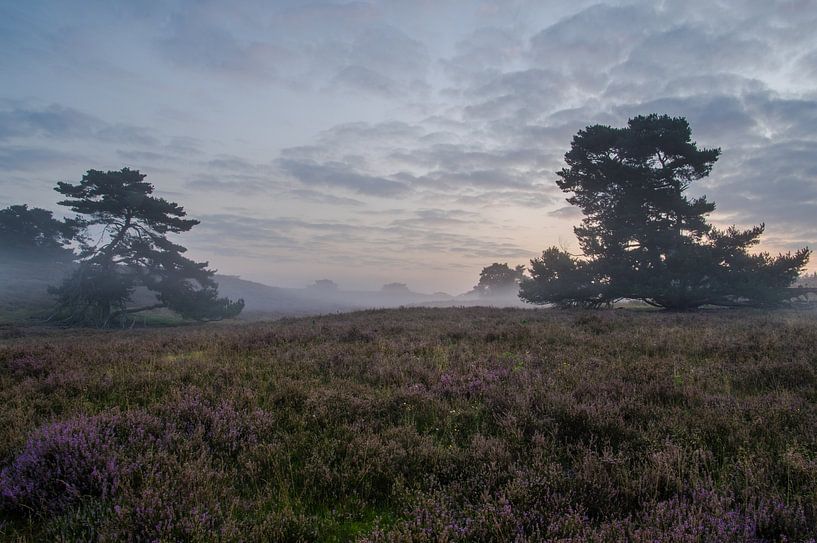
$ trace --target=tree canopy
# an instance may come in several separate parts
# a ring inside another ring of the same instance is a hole
[[[399,294],[409,294],[412,292],[405,283],[395,282],[384,284],[381,288],[381,292],[394,295]]]
[[[579,258],[553,246],[531,262],[530,278],[522,282],[520,297],[531,302],[595,307],[626,298],[665,308],[688,309],[708,305],[774,305],[786,299],[786,290],[804,268],[810,254],[808,248],[775,256],[766,253],[750,254],[747,249],[757,244],[764,230],[764,224],[745,230],[732,227],[721,231],[708,223],[706,218],[716,207],[704,197],[692,198],[685,193],[691,184],[707,176],[720,155],[720,149],[700,149],[692,139],[691,129],[685,118],[654,114],[632,118],[624,128],[595,125],[577,132],[565,157],[567,167],[558,172],[557,184],[564,191],[572,194],[566,201],[579,207],[585,216],[582,223],[574,229],[583,253]]]
[[[489,266],[484,267],[480,273],[480,278],[478,284],[473,288],[477,293],[483,296],[499,296],[511,294],[516,294],[519,288],[519,284],[523,277],[525,267],[522,264],[512,268],[506,263],[494,263]]]
[[[67,198],[59,202],[79,215],[79,222],[88,234],[80,240],[79,267],[58,287],[51,290],[57,296],[59,315],[67,321],[84,321],[106,326],[116,319],[144,310],[166,307],[186,318],[201,320],[215,320],[236,315],[243,309],[243,301],[234,302],[217,296],[217,285],[207,263],[196,262],[183,256],[186,249],[168,239],[168,235],[187,232],[200,222],[188,218],[180,205],[155,196],[153,185],[144,181],[145,175],[136,170],[125,168],[119,171],[89,170],[78,184],[59,182],[55,190]],[[141,286],[155,294],[155,303],[132,307],[134,290]]]
[[[321,280],[316,280],[313,284],[309,285],[308,288],[318,292],[327,293],[331,293],[339,291],[339,287],[337,283],[329,279],[319,279]]]
[[[74,255],[69,243],[79,234],[80,226],[76,220],[59,220],[54,218],[51,211],[22,204],[10,206],[0,211],[0,253],[5,258],[13,257],[25,259],[61,261],[70,261]]]

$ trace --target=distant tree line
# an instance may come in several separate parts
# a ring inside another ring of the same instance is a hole
[[[685,193],[692,183],[707,176],[721,153],[719,149],[699,149],[691,137],[691,129],[685,118],[651,114],[630,119],[626,128],[593,125],[577,132],[565,157],[567,167],[558,172],[557,185],[571,195],[566,201],[580,208],[585,218],[574,230],[583,253],[577,256],[557,247],[550,247],[530,263],[527,273],[496,263],[483,269],[476,291],[484,293],[518,282],[520,298],[531,303],[573,307],[603,307],[623,299],[638,300],[656,307],[685,310],[706,306],[776,306],[793,297],[790,288],[808,263],[809,248],[775,256],[765,252],[750,254],[749,249],[758,243],[766,225],[741,230],[733,226],[723,230],[714,227],[705,219],[716,207],[704,197],[692,198]]]
[[[62,283],[49,289],[56,299],[54,320],[67,324],[89,324],[101,327],[127,323],[133,314],[164,307],[186,318],[203,321],[237,316],[243,308],[243,300],[233,301],[219,297],[214,274],[206,262],[196,262],[183,256],[186,248],[170,240],[167,235],[185,233],[200,223],[187,217],[182,206],[153,195],[154,188],[139,171],[125,168],[119,171],[89,170],[77,184],[60,181],[54,189],[65,198],[58,203],[76,213],[75,217],[63,220],[55,219],[51,211],[19,204],[0,210],[0,250],[4,256],[38,262],[69,262],[74,265]],[[134,305],[134,293],[138,287],[153,293],[155,301],[146,305]]]

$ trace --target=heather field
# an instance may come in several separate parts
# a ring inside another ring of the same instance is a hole
[[[817,312],[718,311],[687,313],[617,310],[596,312],[471,308],[387,310],[249,324],[102,332],[84,331],[6,330],[0,350],[0,539],[8,541],[725,541],[813,541],[817,532]]]

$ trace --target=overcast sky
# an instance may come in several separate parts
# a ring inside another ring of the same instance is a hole
[[[379,2],[283,1],[211,2],[206,0],[53,2],[0,0],[0,206],[23,202],[56,210],[56,181],[78,181],[87,169],[141,169],[162,195],[181,204],[202,223],[182,239],[194,258],[207,260],[220,271],[279,286],[301,286],[326,276],[347,288],[374,287],[390,281],[406,282],[413,290],[463,292],[476,283],[480,268],[493,262],[525,263],[553,243],[578,250],[571,228],[580,220],[554,182],[574,132],[593,123],[622,126],[630,116],[655,112],[686,116],[699,145],[723,148],[712,175],[692,189],[719,205],[713,220],[719,225],[767,223],[764,248],[777,253],[817,243],[817,0],[588,2],[400,0]]]

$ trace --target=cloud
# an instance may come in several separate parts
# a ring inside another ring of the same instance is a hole
[[[808,231],[814,233],[817,214],[817,162],[814,158],[817,154],[817,140],[790,140],[785,142],[748,150],[723,172],[718,174],[719,182],[710,188],[712,198],[718,206],[718,210],[742,224],[764,222],[773,230],[780,231],[786,229],[796,232]]]
[[[782,139],[814,139],[817,135],[813,129],[817,124],[817,98],[781,98],[767,91],[763,93],[751,93],[744,100],[745,106],[749,114],[754,116],[763,134],[772,141],[778,141]]]
[[[188,136],[172,136],[164,148],[180,156],[188,156],[201,155],[203,151],[201,150],[202,142],[200,139]]]
[[[308,32],[313,31],[317,28],[325,28],[329,32],[337,32],[342,33],[377,21],[380,16],[380,12],[375,5],[369,2],[357,1],[336,2],[332,1],[316,1],[304,2],[300,0],[289,1],[277,14],[281,27],[289,28],[296,32]]]
[[[717,73],[740,73],[747,70],[751,73],[768,71],[771,67],[770,47],[759,38],[744,37],[734,33],[720,34],[687,24],[651,34],[631,50],[626,60],[615,68],[613,75],[618,78],[625,78],[639,80],[654,80],[668,77],[675,78],[686,75],[697,75]]]
[[[242,196],[257,196],[269,191],[271,187],[262,180],[251,178],[233,176],[229,178],[218,177],[210,174],[203,174],[185,183],[185,187],[195,192],[222,192]]]
[[[324,204],[333,206],[350,207],[361,207],[365,205],[363,201],[351,198],[338,196],[324,192],[307,189],[294,189],[280,194],[285,197],[291,197],[298,200]]]
[[[366,67],[357,65],[343,67],[335,76],[329,84],[333,86],[341,86],[351,90],[362,90],[387,97],[394,96],[402,93],[406,90],[397,82],[376,71]]]
[[[233,155],[220,155],[215,158],[208,161],[207,168],[232,172],[255,173],[269,171],[269,165],[255,163],[245,158]]]
[[[504,169],[480,169],[468,171],[433,171],[423,176],[415,177],[412,181],[414,185],[433,187],[444,190],[455,190],[461,188],[472,187],[489,189],[508,188],[530,189],[535,180],[526,174]]]
[[[272,221],[235,214],[220,213],[201,215],[199,225],[187,234],[190,241],[188,246],[211,252],[223,256],[237,256],[265,260],[273,256],[284,256],[288,253],[299,254],[303,246],[303,241],[292,234],[287,221],[279,220]]]
[[[548,215],[559,219],[574,220],[579,219],[583,217],[581,210],[576,206],[571,205],[569,206],[564,206],[548,212]]]
[[[796,63],[797,68],[797,72],[812,80],[817,80],[817,48],[801,56]]]
[[[127,150],[119,149],[116,152],[117,156],[130,163],[141,163],[148,162],[153,163],[170,161],[175,159],[175,156],[153,151]]]
[[[18,137],[34,137],[38,136],[55,137],[85,137],[100,130],[105,125],[99,119],[70,108],[63,107],[55,104],[42,109],[16,108],[0,112],[0,140]]]
[[[507,240],[494,240],[475,235],[454,232],[447,221],[436,222],[432,219],[444,219],[445,213],[438,210],[419,211],[413,218],[426,220],[408,224],[368,225],[357,222],[313,221],[290,217],[269,218],[232,214],[213,214],[200,216],[201,223],[194,231],[198,235],[193,240],[198,248],[219,238],[223,246],[247,248],[244,254],[263,254],[265,250],[284,250],[305,256],[318,250],[323,258],[337,259],[358,266],[376,263],[398,266],[415,265],[417,254],[451,254],[473,259],[500,258],[529,258],[533,253]],[[456,217],[459,212],[454,209],[451,216]]]
[[[212,4],[204,6],[190,6],[176,10],[162,26],[162,35],[155,40],[156,48],[165,59],[175,66],[218,76],[226,79],[239,78],[244,81],[265,84],[274,83],[301,88],[324,88],[325,92],[334,92],[339,88],[389,97],[427,91],[424,81],[431,60],[424,45],[396,27],[383,23],[372,7],[362,3],[348,3],[317,2],[309,5],[279,6],[271,11],[267,6],[232,6],[228,9]]]
[[[605,4],[597,4],[559,21],[535,34],[530,41],[529,57],[537,66],[558,68],[572,75],[572,80],[575,87],[587,90],[600,90],[605,83],[607,71],[627,58],[631,50],[657,28],[661,28],[662,20],[652,9],[642,6],[612,6]]]
[[[123,124],[110,124],[98,118],[75,109],[57,104],[53,104],[44,108],[16,107],[0,112],[0,141],[15,138],[31,138],[42,137],[67,140],[76,138],[97,140],[114,143],[134,145],[153,145],[158,143],[157,139],[150,134],[147,128]]]
[[[522,55],[525,50],[525,43],[519,32],[510,28],[488,27],[481,27],[472,32],[456,44],[456,54],[450,58],[441,61],[448,74],[456,79],[463,80],[479,79],[486,71],[496,72]]]
[[[488,149],[475,143],[469,144],[433,143],[427,146],[411,150],[401,150],[390,153],[388,158],[413,166],[421,166],[431,169],[450,171],[470,171],[478,169],[499,169],[512,168],[530,169],[543,167],[549,165],[545,154],[535,148],[522,148],[514,146],[506,148]]]
[[[422,76],[427,69],[430,61],[426,48],[422,43],[412,38],[398,28],[390,25],[379,25],[370,27],[355,35],[345,52],[345,61],[349,64],[365,65],[375,70],[390,74],[395,77],[401,76],[406,79],[410,79]]]
[[[0,168],[4,171],[20,171],[39,172],[53,167],[73,165],[82,160],[78,155],[47,148],[11,146],[0,146]]]
[[[311,64],[314,69],[334,72],[329,85],[339,85],[354,90],[360,90],[388,97],[403,95],[415,95],[429,91],[425,81],[430,62],[430,58],[424,45],[394,26],[378,24],[366,26],[346,36],[320,41],[311,50]]]
[[[467,105],[464,109],[465,114],[471,117],[491,119],[501,117],[522,117],[527,120],[547,114],[560,107],[571,90],[570,85],[561,74],[548,70],[535,68],[501,74],[469,92],[481,101]]]
[[[386,197],[396,196],[408,192],[408,187],[403,183],[386,178],[357,172],[344,163],[335,161],[325,162],[281,158],[276,162],[280,169],[305,185],[343,188],[357,193],[371,196]]]
[[[454,203],[459,205],[476,206],[489,209],[495,209],[499,207],[523,207],[537,209],[541,209],[550,206],[557,200],[545,190],[529,190],[525,191],[519,190],[507,191],[499,190],[497,191],[483,191],[476,193],[467,193],[456,196]]]
[[[334,145],[338,143],[351,141],[368,144],[386,142],[391,145],[415,141],[425,135],[425,131],[421,126],[399,121],[385,121],[376,123],[360,122],[341,123],[321,132],[317,138],[325,145]]]
[[[203,70],[225,76],[234,76],[256,80],[267,80],[276,76],[275,61],[291,57],[292,53],[283,47],[268,42],[238,37],[221,21],[207,13],[193,9],[182,13],[177,13],[171,16],[165,28],[165,35],[156,41],[157,48],[174,66]]]
[[[461,227],[476,224],[490,224],[490,222],[483,218],[480,214],[470,211],[458,209],[421,209],[414,212],[412,217],[392,221],[391,226],[426,227],[430,226],[451,228],[452,227]]]

